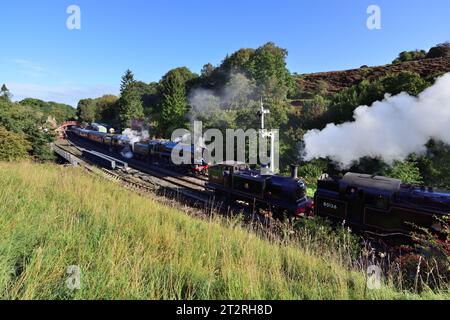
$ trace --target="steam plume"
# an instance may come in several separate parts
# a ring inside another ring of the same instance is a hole
[[[122,135],[127,137],[131,144],[132,144],[143,141],[148,140],[150,136],[148,130],[136,131],[138,130],[133,130],[129,128],[126,128],[122,133]]]
[[[305,160],[329,157],[345,167],[349,167],[353,161],[358,160],[363,157],[379,157],[390,165],[396,160],[402,160],[412,153],[420,154],[425,152],[427,142],[431,139],[439,140],[450,145],[450,72],[437,80],[435,84],[422,92],[417,98],[404,93],[394,96],[386,95],[385,99],[374,103],[371,107],[361,106],[354,111],[354,122],[350,122],[339,125],[329,124],[322,131],[316,130],[309,131],[304,135],[305,149]]]
[[[128,128],[122,132],[122,135],[126,137],[129,141],[131,150],[127,148],[123,149],[121,153],[122,156],[130,160],[133,156],[134,146],[135,143],[143,141],[148,140],[150,136],[148,130],[145,130],[139,131]]]
[[[218,92],[217,91],[200,88],[192,90],[189,94],[189,103],[192,108],[189,116],[191,120],[197,120],[199,117],[207,119],[212,117],[219,111],[237,109],[246,106],[256,93],[256,87],[253,81],[249,79],[244,75],[240,73],[233,73],[229,75],[229,79],[225,86]]]

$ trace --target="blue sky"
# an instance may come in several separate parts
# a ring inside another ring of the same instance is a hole
[[[0,15],[1,44],[0,49],[0,82],[9,86],[16,100],[29,96],[76,105],[80,98],[98,96],[108,93],[117,94],[121,75],[128,67],[133,70],[137,79],[147,82],[158,81],[171,67],[186,66],[197,73],[205,63],[219,64],[227,54],[244,47],[255,48],[271,40],[289,51],[288,67],[292,72],[305,73],[356,68],[362,65],[377,65],[390,63],[400,51],[419,48],[428,49],[435,44],[450,40],[450,0],[317,0],[313,1],[293,0],[126,0],[15,0],[2,1]],[[67,7],[74,4],[81,8],[81,30],[70,30],[66,28]],[[381,30],[370,30],[366,27],[367,7],[374,4],[381,8]]]

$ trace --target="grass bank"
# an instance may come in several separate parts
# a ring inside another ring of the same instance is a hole
[[[0,281],[0,298],[5,299],[362,299],[388,299],[447,298],[430,292],[419,295],[399,292],[386,285],[378,290],[366,290],[364,273],[344,268],[332,247],[328,252],[319,252],[306,246],[278,243],[260,238],[237,223],[219,218],[204,219],[191,217],[176,209],[159,203],[153,199],[144,198],[102,179],[89,176],[79,169],[28,163],[16,164],[0,163]],[[66,286],[66,267],[77,264],[81,270],[81,290],[69,291]]]

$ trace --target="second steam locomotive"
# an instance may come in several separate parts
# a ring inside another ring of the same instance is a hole
[[[167,165],[173,165],[171,158],[172,152],[177,152],[182,157],[184,153],[192,156],[191,160],[189,164],[181,165],[177,166],[177,168],[191,172],[195,174],[206,174],[208,169],[208,165],[202,157],[195,157],[195,146],[192,144],[177,143],[167,140],[160,139],[136,142],[125,135],[104,133],[92,130],[88,130],[76,127],[70,129],[74,134],[82,138],[89,140],[109,149],[109,151],[115,152],[121,154],[124,158],[129,158],[133,157],[140,160],[150,163],[155,163]],[[200,150],[199,154],[203,154],[203,150]]]

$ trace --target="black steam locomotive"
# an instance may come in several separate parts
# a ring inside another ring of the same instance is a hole
[[[318,181],[318,188],[314,198],[315,208],[314,213],[318,216],[324,216],[347,224],[355,228],[382,235],[408,234],[417,227],[423,227],[437,232],[441,232],[441,226],[435,217],[444,217],[450,214],[450,193],[432,190],[434,189],[402,184],[402,180],[384,177],[352,173],[347,173],[343,178],[325,178]]]
[[[190,155],[190,163],[179,165],[180,168],[192,171],[199,174],[206,174],[208,169],[208,165],[203,157],[196,158],[195,145],[178,143],[166,140],[152,140],[145,142],[139,142],[134,144],[133,149],[134,156],[139,159],[152,163],[171,163],[172,152],[183,158],[183,155],[188,154]],[[199,155],[203,155],[204,149],[200,147],[200,150],[197,150]]]
[[[259,171],[249,169],[248,164],[233,161],[229,161],[209,167],[209,182],[206,186],[215,192],[216,196],[223,198],[229,201],[244,201],[260,213],[265,212],[270,213],[276,217],[289,216],[289,217],[302,215],[312,208],[312,200],[307,198],[305,182],[297,177],[297,167],[293,167],[291,177],[286,177],[268,174],[263,174]]]
[[[177,169],[188,171],[198,174],[205,174],[208,169],[208,165],[203,157],[197,158],[195,153],[194,145],[178,143],[166,140],[151,140],[143,142],[132,142],[128,136],[117,134],[108,134],[92,130],[88,130],[77,127],[72,127],[71,132],[80,137],[88,140],[109,149],[109,151],[119,153],[123,156],[129,158],[133,157],[149,163],[156,163],[160,165],[164,165],[175,166],[172,162],[171,156],[173,151],[181,157],[189,152],[191,156],[191,160],[189,164],[176,165]],[[199,150],[198,154],[203,155],[203,150]]]

